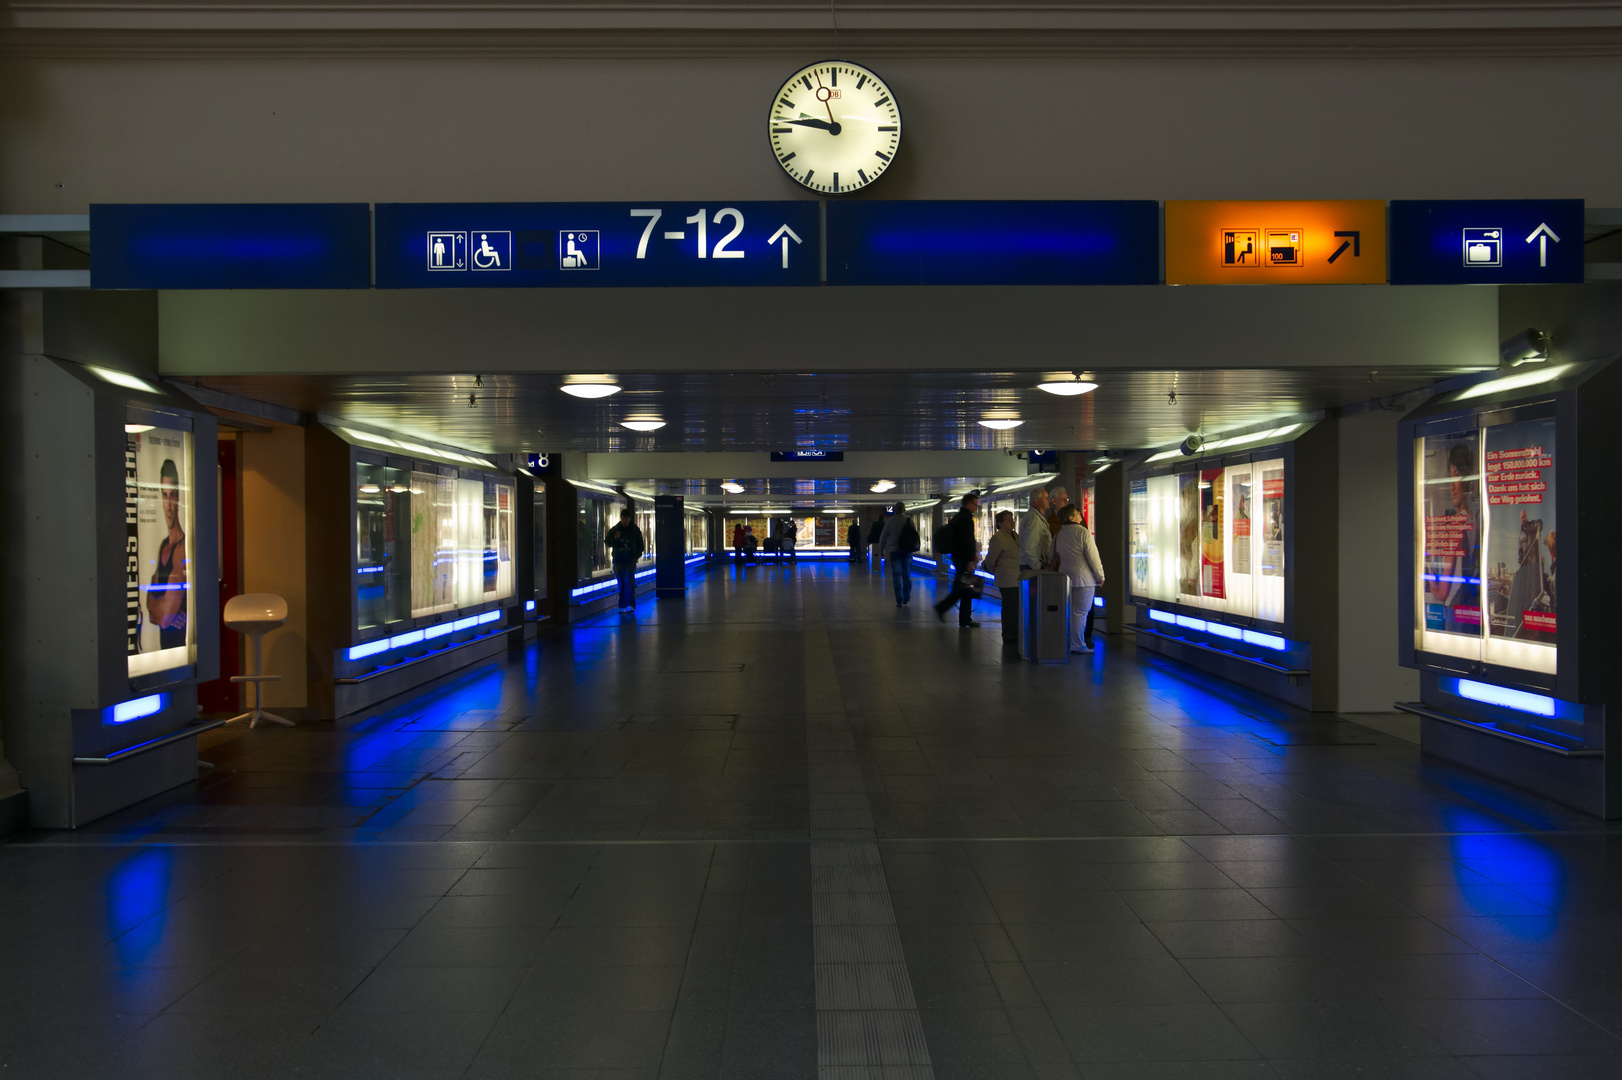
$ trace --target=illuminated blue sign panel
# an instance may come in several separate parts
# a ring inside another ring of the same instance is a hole
[[[827,204],[827,280],[829,285],[1154,285],[1160,281],[1159,207],[1155,201],[892,202],[862,200]]]
[[[380,204],[375,209],[377,287],[384,288],[735,286],[814,286],[819,282],[818,207],[814,201],[676,203],[651,201],[632,203]]]
[[[1390,282],[1394,285],[1429,284],[1496,284],[1583,283],[1584,204],[1582,200],[1461,200],[1457,201],[1394,201],[1390,204],[1389,233]]]
[[[844,451],[808,450],[798,450],[794,451],[774,451],[769,453],[771,462],[821,461],[826,462],[842,462],[844,458]]]
[[[364,289],[370,286],[370,212],[366,203],[348,204],[99,204],[90,206],[92,287],[100,289]]]

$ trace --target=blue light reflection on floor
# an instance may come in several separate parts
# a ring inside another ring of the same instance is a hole
[[[151,847],[127,858],[111,871],[105,885],[107,926],[110,937],[114,937],[121,962],[127,966],[136,965],[147,959],[162,942],[165,922],[165,908],[171,883],[173,854],[167,847]]]
[[[1509,879],[1514,883],[1508,886],[1554,915],[1560,914],[1565,902],[1566,865],[1563,856],[1530,834],[1504,834],[1503,823],[1467,810],[1455,809],[1444,812],[1448,831],[1455,833],[1450,842],[1450,854],[1457,864],[1461,896],[1470,905],[1478,872],[1494,880]],[[1494,904],[1477,907],[1478,915],[1492,919],[1511,935],[1526,941],[1539,941],[1553,936],[1558,928],[1556,919],[1500,914],[1501,909]]]

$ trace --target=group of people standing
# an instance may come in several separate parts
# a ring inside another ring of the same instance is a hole
[[[959,625],[968,629],[980,625],[972,619],[972,600],[976,589],[975,570],[982,563],[1000,591],[1004,648],[1018,648],[1020,582],[1040,571],[1055,570],[1069,577],[1072,610],[1070,652],[1089,653],[1093,650],[1092,610],[1097,588],[1106,580],[1096,545],[1078,507],[1070,503],[1063,487],[1054,489],[1051,510],[1048,490],[1037,488],[1016,530],[1013,510],[999,511],[983,561],[974,528],[980,492],[972,491],[962,497],[959,511],[945,526],[936,544],[937,553],[951,557],[954,573],[951,591],[935,605],[938,618],[944,621],[947,611],[955,604],[959,609]]]

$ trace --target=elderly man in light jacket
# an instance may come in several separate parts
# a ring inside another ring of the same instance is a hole
[[[1047,525],[1048,493],[1039,487],[1031,496],[1029,510],[1020,520],[1018,527],[1021,578],[1029,578],[1039,571],[1049,569],[1053,563],[1053,534]]]
[[[1104,582],[1105,576],[1092,534],[1082,523],[1079,508],[1069,504],[1059,511],[1061,527],[1054,543],[1060,571],[1069,577],[1071,592],[1071,653],[1089,653],[1093,651],[1092,610],[1096,588]]]

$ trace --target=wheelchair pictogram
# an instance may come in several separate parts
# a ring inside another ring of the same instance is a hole
[[[512,243],[510,231],[489,230],[472,233],[471,269],[481,271],[507,271],[512,269]]]

